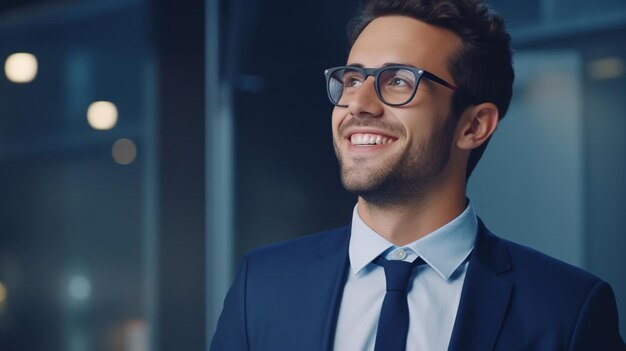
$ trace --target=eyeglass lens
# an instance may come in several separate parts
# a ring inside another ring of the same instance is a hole
[[[392,67],[381,70],[376,79],[376,88],[383,102],[393,105],[399,105],[407,103],[413,96],[419,80],[413,71],[403,68]],[[334,71],[330,78],[328,90],[331,98],[336,105],[347,106],[360,86],[367,78],[362,70],[357,69],[345,68]]]

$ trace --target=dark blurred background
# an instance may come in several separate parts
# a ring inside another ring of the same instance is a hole
[[[358,1],[214,0],[199,1],[131,0],[3,0],[0,4],[0,57],[4,66],[0,80],[0,351],[52,350],[77,351],[206,350],[235,267],[243,253],[260,245],[347,224],[355,201],[341,187],[331,143],[330,112],[323,85],[323,69],[344,63],[348,49],[344,28]],[[539,0],[517,1],[493,0],[488,2],[506,17],[513,39],[517,77],[512,105],[470,183],[470,198],[492,231],[586,269],[611,283],[618,297],[622,335],[626,335],[626,114],[626,3],[622,0]]]

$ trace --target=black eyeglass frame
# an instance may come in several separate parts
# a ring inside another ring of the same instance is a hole
[[[332,104],[339,107],[348,107],[348,105],[341,105],[337,102],[334,102],[330,91],[330,84],[332,75],[337,71],[343,69],[348,69],[360,72],[363,76],[365,81],[370,76],[374,76],[374,87],[380,101],[389,106],[397,107],[407,104],[414,98],[421,79],[423,77],[450,89],[456,92],[459,88],[437,76],[425,70],[416,67],[404,65],[390,65],[378,68],[367,68],[356,66],[340,66],[327,69],[323,72],[326,78],[326,88],[328,97]],[[403,69],[411,71],[416,76],[416,82],[411,95],[405,102],[394,104],[388,102],[383,98],[378,84],[378,80],[382,72],[389,69]]]

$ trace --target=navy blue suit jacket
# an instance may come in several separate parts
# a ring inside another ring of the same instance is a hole
[[[480,223],[476,244],[470,258],[449,348],[450,351],[525,350],[594,350],[613,351],[626,350],[625,346],[619,335],[617,311],[614,294],[607,283],[584,271],[527,248],[494,236]],[[258,249],[245,256],[226,299],[211,346],[211,351],[317,351],[332,350],[338,311],[349,267],[348,254],[350,227],[345,227]]]

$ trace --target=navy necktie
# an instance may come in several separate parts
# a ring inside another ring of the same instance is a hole
[[[417,266],[426,263],[419,257],[412,263],[400,261],[387,260],[379,256],[374,262],[384,268],[386,280],[386,291],[379,319],[375,343],[375,351],[405,351],[409,324],[409,317],[407,297],[407,291],[412,273],[413,269]]]

